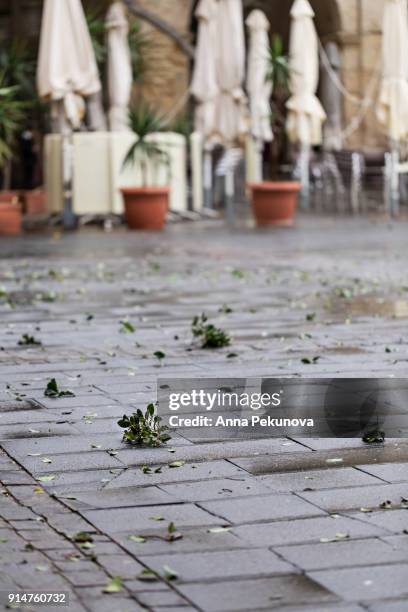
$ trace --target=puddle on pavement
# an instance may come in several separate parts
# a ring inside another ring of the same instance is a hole
[[[408,301],[400,298],[390,299],[372,296],[358,296],[350,299],[344,299],[333,301],[331,309],[333,312],[347,316],[367,316],[371,317],[378,316],[386,318],[408,318]]]

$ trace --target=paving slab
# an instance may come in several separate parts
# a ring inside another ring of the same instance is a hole
[[[358,469],[390,483],[408,482],[408,463],[403,463],[384,464],[366,465],[359,465]]]
[[[382,481],[375,477],[375,475],[371,476],[353,468],[341,468],[333,469],[327,468],[324,470],[307,470],[296,472],[289,472],[257,477],[262,484],[271,489],[278,492],[329,489],[349,487],[358,487],[373,484],[378,484]]]
[[[274,578],[212,583],[207,583],[202,585],[190,584],[179,586],[180,592],[187,596],[190,601],[209,612],[242,611],[251,609],[283,610],[285,605],[293,603],[331,602],[336,600],[335,596],[312,580],[302,576],[283,577]]]
[[[389,531],[376,525],[364,523],[347,517],[337,516],[326,516],[317,518],[295,519],[287,521],[277,521],[273,523],[266,523],[233,527],[233,533],[249,544],[260,546],[264,545],[271,546],[309,542],[319,542],[321,538],[335,538],[337,533],[348,534],[350,538],[359,538],[386,535],[390,535]]]
[[[168,493],[154,486],[148,487],[129,487],[123,488],[107,489],[100,491],[79,491],[71,490],[68,494],[64,495],[63,493],[57,494],[58,499],[62,500],[65,504],[74,510],[79,511],[95,509],[120,508],[142,506],[152,506],[160,504],[164,504],[175,501]]]
[[[125,549],[137,556],[158,555],[172,553],[207,552],[237,550],[237,549],[248,550],[249,546],[233,534],[232,531],[224,530],[220,530],[221,522],[215,523],[216,531],[210,531],[212,527],[202,527],[186,528],[177,524],[177,530],[181,533],[183,537],[170,543],[166,538],[167,534],[167,524],[165,521],[161,530],[153,529],[137,530],[139,526],[135,526],[135,532],[130,535],[143,535],[146,541],[142,543],[136,542],[129,537],[129,534],[115,534],[114,538]]]
[[[314,516],[326,514],[313,505],[305,502],[294,495],[288,494],[274,494],[265,496],[249,497],[238,501],[232,500],[224,500],[205,502],[201,502],[199,506],[212,514],[225,519],[235,524],[246,523],[253,523],[259,521],[269,521],[278,519],[299,518]]]
[[[159,488],[174,498],[181,501],[191,501],[196,502],[226,498],[232,499],[237,498],[257,496],[263,494],[268,494],[269,490],[264,484],[253,479],[243,477],[236,476],[211,480],[207,480],[204,487],[202,481],[190,483],[160,484]]]
[[[134,529],[141,530],[161,529],[163,527],[162,522],[180,524],[186,527],[220,524],[227,524],[227,521],[215,517],[193,504],[175,504],[173,505],[165,505],[134,508],[125,508],[102,510],[85,511],[81,514],[97,528],[109,534],[125,532],[133,533]],[[158,521],[156,517],[160,517]]]
[[[312,572],[307,573],[311,578],[346,601],[367,601],[375,599],[380,599],[404,597],[408,597],[408,563],[403,564],[398,564],[377,566],[363,567],[356,571],[355,568],[350,568]]]
[[[283,558],[304,570],[327,569],[333,569],[339,567],[355,567],[408,561],[408,550],[402,550],[392,545],[388,538],[383,538],[383,543],[377,539],[368,539],[330,542],[311,544],[273,547],[275,551]]]
[[[161,570],[164,565],[169,566],[179,574],[179,582],[201,582],[218,580],[222,575],[222,579],[252,577],[257,578],[277,574],[292,574],[298,572],[290,563],[283,561],[274,553],[266,549],[258,549],[254,550],[241,550],[188,553],[176,554],[172,553],[147,556],[141,556],[140,560],[149,567],[157,571]]]
[[[317,491],[307,491],[299,492],[298,495],[302,498],[329,512],[350,510],[363,507],[375,509],[379,507],[382,502],[390,501],[395,504],[400,504],[402,498],[408,498],[408,483],[406,484],[380,484],[364,487],[348,489],[349,488],[341,488],[333,490]]]
[[[406,597],[405,599],[393,601],[389,599],[380,601],[370,605],[366,608],[371,612],[384,612],[382,611],[391,612],[406,612]]]
[[[142,466],[138,468],[130,468],[125,471],[113,481],[107,485],[107,489],[119,488],[129,486],[148,486],[179,482],[201,481],[225,477],[244,476],[245,472],[236,466],[227,461],[213,461],[189,463],[182,464],[180,467],[169,467],[170,464],[176,461],[180,461],[178,454],[171,454],[167,453],[167,463],[163,465],[159,471],[155,472],[157,465],[153,465],[150,473],[145,473]]]
[[[383,510],[370,513],[359,513],[358,515],[354,513],[350,513],[350,515],[367,524],[374,525],[386,529],[394,534],[401,533],[406,529],[407,529],[408,515],[407,509],[395,509],[393,510]]]
[[[103,451],[97,452],[90,451],[82,453],[51,454],[41,457],[26,457],[20,461],[32,474],[40,475],[55,472],[77,472],[81,470],[101,470],[125,467],[117,458]]]

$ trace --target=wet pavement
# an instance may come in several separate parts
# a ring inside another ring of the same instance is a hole
[[[407,224],[363,219],[315,217],[299,218],[296,228],[258,231],[247,228],[227,230],[217,222],[174,225],[163,234],[133,234],[120,230],[107,234],[90,228],[71,235],[29,236],[0,240],[0,446],[1,491],[0,500],[0,589],[69,591],[71,610],[123,612],[144,609],[166,612],[241,610],[405,612],[408,592],[408,445],[406,440],[390,440],[370,448],[358,439],[286,439],[210,442],[196,439],[190,430],[177,431],[166,449],[126,448],[116,422],[122,415],[155,399],[157,377],[406,377],[408,373],[407,328],[408,311]],[[231,346],[210,352],[192,345],[191,320],[202,312],[233,337]],[[56,378],[61,389],[71,389],[75,397],[46,398],[43,391],[50,378]],[[170,522],[182,537],[169,538]],[[42,344],[27,344],[27,336]]]

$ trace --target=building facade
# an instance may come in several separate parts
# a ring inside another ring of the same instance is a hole
[[[343,127],[347,130],[348,136],[345,146],[375,148],[384,146],[385,138],[382,129],[377,122],[375,114],[376,96],[378,92],[378,74],[381,67],[381,30],[382,16],[385,0],[309,0],[315,12],[316,25],[322,44],[333,40],[339,46],[341,61],[341,79],[346,91],[342,98]],[[150,42],[146,47],[146,68],[142,83],[139,88],[146,97],[160,103],[161,109],[166,112],[175,113],[185,105],[192,65],[191,60],[180,48],[172,38],[162,33],[149,23],[145,21],[143,27],[148,34]],[[33,40],[37,39],[40,26],[42,0],[0,0],[0,44],[6,44],[10,37],[21,37]],[[197,26],[194,13],[198,0],[137,0],[137,4],[169,23],[184,39],[193,43]],[[262,9],[271,21],[271,33],[279,33],[287,45],[290,20],[289,16],[292,0],[243,0],[246,15],[254,8]],[[101,6],[101,0],[83,0],[86,6]],[[366,109],[359,102],[367,97],[371,100]],[[103,0],[102,4],[109,5],[109,0]],[[362,118],[359,123],[356,116]]]

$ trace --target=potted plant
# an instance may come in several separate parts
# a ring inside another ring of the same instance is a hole
[[[36,215],[43,214],[47,212],[47,193],[42,189],[39,188],[31,190],[26,190],[22,195],[24,211],[25,215]]]
[[[3,184],[6,180],[6,176],[9,163],[13,156],[16,138],[24,119],[24,103],[16,98],[17,87],[9,87],[4,85],[4,73],[0,75],[0,168],[3,174]],[[21,206],[18,192],[4,190],[0,192],[0,234],[5,235],[14,235],[21,233],[22,215]]]
[[[249,184],[253,212],[258,226],[267,226],[272,225],[289,226],[293,223],[300,186],[299,182],[275,179],[270,181],[254,182]],[[284,148],[285,138],[285,103],[289,90],[289,65],[288,58],[284,55],[282,42],[280,36],[275,36],[272,40],[268,58],[269,68],[268,80],[272,81],[273,91],[271,102],[271,115],[274,139],[271,145],[271,159],[272,175],[277,177],[280,157]]]
[[[125,156],[124,165],[138,165],[140,172],[142,185],[138,187],[125,187],[121,189],[124,200],[125,214],[125,221],[130,229],[147,230],[160,230],[164,227],[168,206],[170,188],[166,186],[158,186],[156,177],[159,168],[164,165],[168,168],[169,160],[167,152],[158,144],[151,139],[152,134],[162,131],[163,125],[162,120],[148,104],[142,104],[130,111],[129,116],[130,127],[137,137]]]

